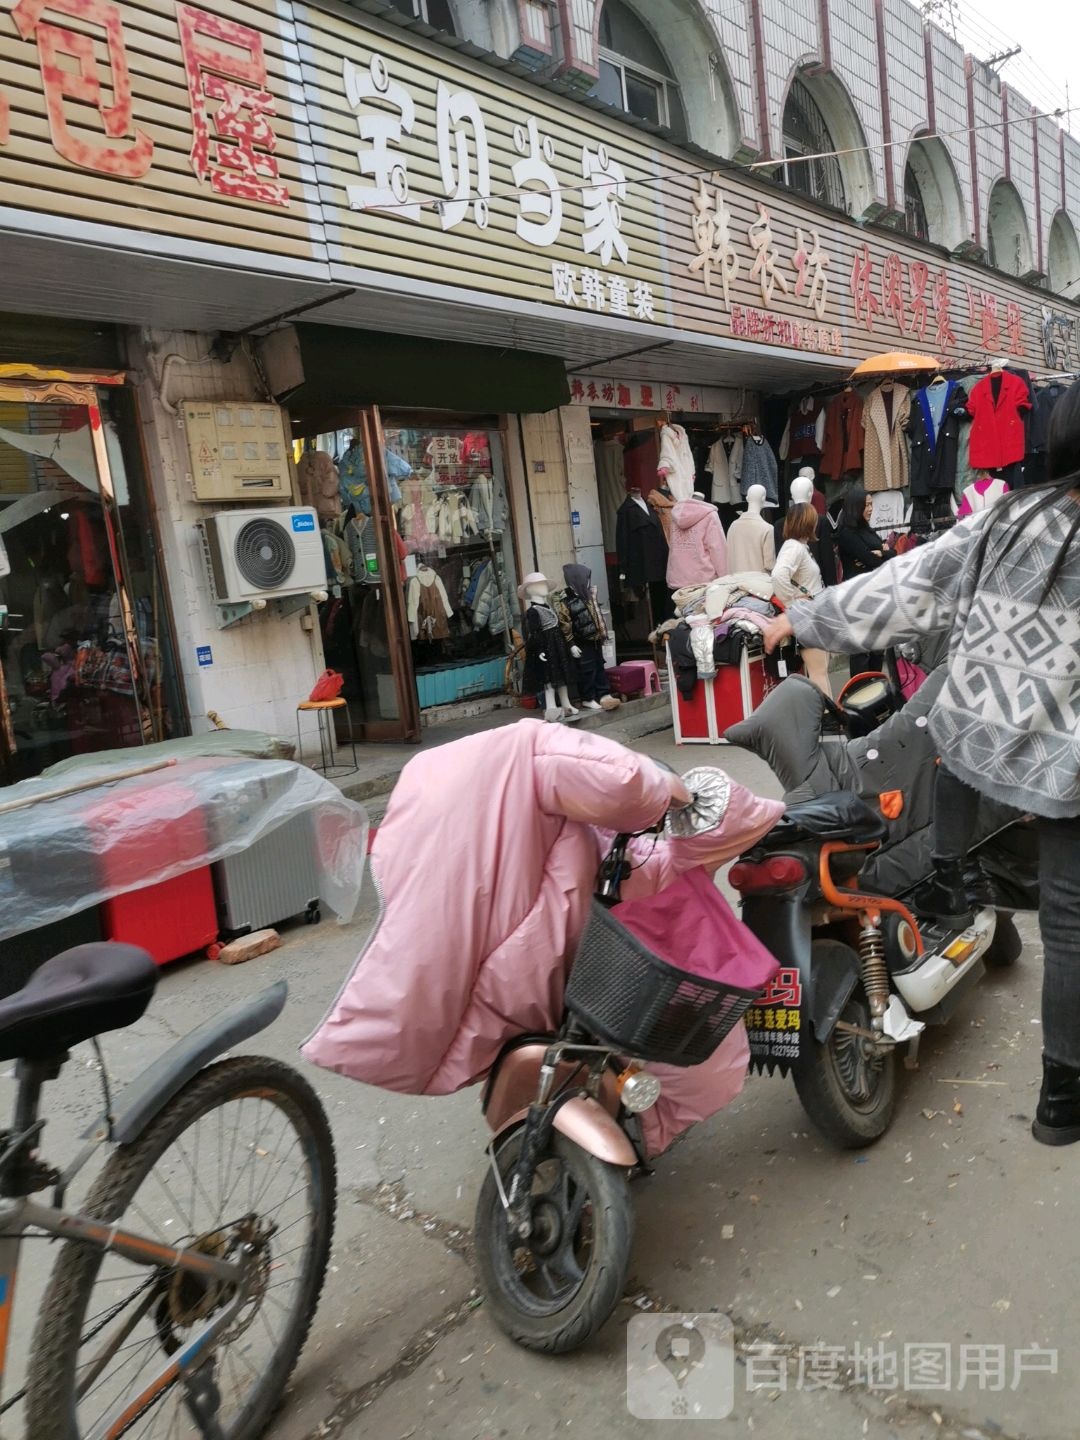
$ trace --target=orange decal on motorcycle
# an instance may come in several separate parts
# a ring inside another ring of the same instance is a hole
[[[895,821],[900,817],[904,809],[904,797],[902,791],[895,790],[888,792],[883,792],[879,797],[879,804],[881,812],[885,819]]]

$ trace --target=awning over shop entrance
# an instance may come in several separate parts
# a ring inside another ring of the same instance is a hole
[[[303,381],[287,398],[294,421],[302,420],[306,412],[324,412],[330,407],[372,404],[387,407],[427,408],[468,413],[538,413],[569,402],[569,389],[564,363],[559,357],[516,349],[438,341],[407,335],[319,325],[296,326]]]

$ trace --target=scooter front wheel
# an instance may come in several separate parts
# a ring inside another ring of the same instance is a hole
[[[874,1042],[854,1032],[871,1030],[870,1008],[861,985],[857,986],[839,1018],[854,1030],[834,1028],[825,1043],[810,1039],[792,1070],[798,1096],[810,1119],[825,1138],[842,1148],[864,1148],[880,1138],[892,1122],[896,1100],[896,1051],[875,1049]],[[816,941],[814,951],[826,946],[847,950],[837,941]]]
[[[512,1231],[494,1172],[490,1165],[478,1201],[474,1233],[476,1261],[488,1308],[496,1324],[515,1342],[527,1348],[548,1353],[566,1353],[584,1344],[610,1317],[624,1291],[635,1224],[626,1171],[597,1159],[561,1134],[554,1133],[536,1168],[531,1195],[532,1232],[526,1241]],[[504,1191],[508,1189],[519,1152],[521,1132],[515,1132],[500,1145],[495,1155]]]

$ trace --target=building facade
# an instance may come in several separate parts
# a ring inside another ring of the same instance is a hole
[[[286,0],[7,0],[0,10],[0,520],[9,558],[2,646],[7,778],[20,778],[80,750],[159,739],[214,722],[290,735],[297,705],[328,662],[346,673],[353,718],[368,739],[417,738],[423,713],[501,688],[521,573],[584,560],[607,597],[610,512],[603,499],[602,448],[615,428],[644,442],[664,412],[715,430],[758,416],[770,395],[844,377],[856,361],[882,350],[918,347],[953,369],[999,357],[1036,371],[1080,369],[1075,289],[1080,192],[1076,144],[900,0],[605,0],[366,0],[362,5]],[[327,568],[311,591],[263,604],[221,603],[199,524],[209,516],[305,503],[318,511]],[[299,463],[230,493],[202,489],[194,425],[211,423],[236,466],[280,432]],[[336,494],[318,492],[322,455],[338,463]]]

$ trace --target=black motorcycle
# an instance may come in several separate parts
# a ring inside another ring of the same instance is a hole
[[[1037,835],[1030,819],[991,801],[982,803],[970,854],[975,919],[961,930],[915,917],[911,896],[931,874],[930,831],[937,755],[926,720],[944,680],[944,669],[935,669],[905,704],[892,655],[883,673],[856,678],[834,704],[809,682],[793,675],[768,696],[752,717],[728,730],[725,739],[764,758],[783,784],[789,809],[775,828],[731,868],[730,881],[742,897],[742,918],[782,964],[780,974],[746,1016],[754,1068],[792,1074],[801,1102],[818,1129],[838,1146],[866,1146],[884,1134],[895,1112],[897,1051],[914,1067],[924,1027],[946,1022],[989,967],[1011,965],[1023,950],[1012,914],[1037,907]]]

